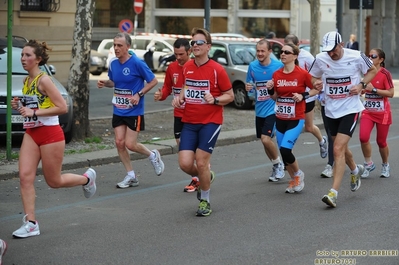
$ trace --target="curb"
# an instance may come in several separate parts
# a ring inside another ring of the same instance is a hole
[[[62,171],[88,167],[91,166],[97,166],[115,163],[121,163],[116,149],[111,149],[98,151],[64,156]],[[259,140],[256,136],[255,128],[251,128],[249,129],[243,129],[232,131],[222,131],[219,136],[215,147],[237,144]],[[161,155],[169,155],[178,153],[178,148],[175,139],[155,141],[145,145],[151,150],[158,149]],[[18,178],[18,162],[11,163],[0,166],[0,180],[5,180],[13,178]],[[145,159],[146,157],[137,153],[131,153],[130,156],[131,161]],[[321,130],[325,128],[320,118],[315,118],[314,123]],[[40,163],[37,170],[36,175],[42,175],[43,173],[42,168]],[[303,134],[304,129],[302,131]]]

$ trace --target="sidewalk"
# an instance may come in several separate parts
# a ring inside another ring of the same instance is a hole
[[[90,162],[90,166],[94,166],[102,165],[112,163],[119,163],[120,160],[116,149],[108,149],[110,150],[105,150],[80,154],[65,155],[63,163],[63,170],[68,170],[86,167],[89,165],[88,159]],[[222,146],[253,141],[257,140],[255,133],[255,127],[251,128],[232,131],[222,131],[219,136],[216,146]],[[175,139],[168,140],[156,141],[146,145],[150,150],[154,149],[158,149],[161,155],[168,155],[177,153],[178,151]],[[12,163],[0,166],[0,180],[18,177],[18,162],[14,162]],[[395,97],[399,97],[399,67],[395,68],[388,68],[392,75],[395,88]],[[315,115],[314,124],[318,126],[322,130],[324,127],[319,111],[315,111]],[[143,159],[146,157],[136,153],[130,153],[131,160]],[[37,172],[38,176],[42,174],[42,169],[40,164]]]

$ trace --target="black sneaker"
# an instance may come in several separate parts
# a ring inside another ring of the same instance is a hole
[[[208,201],[204,200],[200,200],[200,205],[199,203],[198,209],[196,213],[197,216],[209,216],[212,212],[212,211],[210,207],[210,203]]]

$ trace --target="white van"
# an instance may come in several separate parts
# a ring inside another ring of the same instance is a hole
[[[144,60],[144,54],[152,47],[154,48],[153,59],[153,71],[157,70],[159,66],[159,57],[169,53],[173,53],[173,45],[176,40],[177,39],[169,37],[147,36],[135,36],[131,35],[132,41],[131,49],[139,58]],[[100,43],[99,47],[104,51],[109,47],[108,57],[107,62],[107,68],[109,65],[110,59],[114,58],[115,56],[113,45],[113,39],[105,39]]]

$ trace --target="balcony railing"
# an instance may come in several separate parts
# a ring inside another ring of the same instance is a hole
[[[20,10],[23,11],[33,11],[52,12],[56,12],[59,10],[60,6],[60,0],[21,0],[20,3]]]

